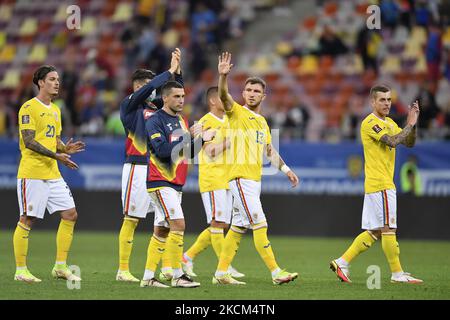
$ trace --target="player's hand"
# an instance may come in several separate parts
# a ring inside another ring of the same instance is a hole
[[[219,56],[218,69],[219,75],[226,75],[230,72],[232,67],[233,67],[233,64],[231,64],[231,53],[225,52]]]
[[[175,48],[171,55],[171,65],[169,70],[172,74],[176,72],[180,67],[181,57],[181,52],[179,48]]]
[[[71,142],[74,140],[71,138],[66,142],[65,147],[65,153],[70,154],[72,154],[80,152],[85,151],[85,143],[81,141]]]
[[[292,188],[295,188],[299,183],[299,179],[295,173],[291,170],[287,172],[287,176],[290,181],[292,185]]]
[[[79,168],[77,164],[74,162],[70,160],[70,158],[71,156],[65,153],[56,153],[55,157],[57,161],[59,161],[69,168],[74,170]]]
[[[198,123],[196,123],[190,127],[190,132],[192,137],[194,138],[198,136],[202,133],[203,129],[203,125],[202,124],[197,122]]]
[[[413,106],[408,106],[409,109],[407,119],[407,124],[412,126],[416,125],[418,118],[420,110],[419,109],[419,105],[417,99],[413,104]]]
[[[208,129],[202,132],[202,137],[203,141],[207,142],[213,140],[216,134],[216,130],[207,128]]]

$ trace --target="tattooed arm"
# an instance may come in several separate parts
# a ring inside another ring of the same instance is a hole
[[[416,137],[416,131],[415,126],[417,122],[420,111],[418,101],[415,101],[412,107],[410,107],[407,118],[407,124],[403,130],[399,134],[392,136],[387,135],[383,135],[380,140],[387,145],[391,147],[395,147],[401,143],[408,147],[413,147],[415,143]]]
[[[35,130],[25,129],[26,130],[21,130],[22,136],[22,138],[26,147],[27,148],[36,152],[40,154],[51,158],[56,159],[56,153],[46,148],[36,141],[35,140]]]
[[[410,145],[406,143],[411,141],[411,136],[414,136],[414,141],[415,139],[415,130],[413,126],[409,125],[407,125],[401,132],[395,135],[391,136],[390,136],[386,134],[381,137],[380,141],[381,141],[390,147],[394,148],[398,145],[402,143],[409,147],[411,147],[415,144],[411,145]]]
[[[66,166],[72,169],[78,169],[78,165],[74,162],[70,160],[70,155],[63,153],[56,153],[46,148],[39,143],[35,139],[35,130],[25,129],[21,131],[23,140],[26,147],[27,148],[36,152],[40,154],[51,158],[61,162]]]
[[[406,146],[411,148],[412,147],[415,145],[417,133],[416,132],[416,126],[414,126],[411,131],[409,135],[408,135],[403,143]]]

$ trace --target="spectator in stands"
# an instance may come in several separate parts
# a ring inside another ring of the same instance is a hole
[[[441,31],[439,25],[435,23],[431,23],[428,28],[428,37],[425,50],[425,54],[427,63],[428,72],[428,76],[431,81],[437,82],[439,79],[441,74],[440,71],[440,67],[442,55],[442,42]]]
[[[70,120],[73,125],[77,126],[80,124],[77,113],[75,108],[76,92],[78,84],[79,79],[78,72],[76,72],[74,63],[71,59],[65,66],[62,72],[61,84],[62,94],[59,96],[64,99],[65,104],[70,115]]]
[[[437,116],[440,111],[439,107],[437,105],[434,92],[435,90],[435,85],[430,82],[424,82],[420,87],[418,95],[415,100],[419,100],[419,105],[421,106],[420,115],[418,122],[418,128],[423,130],[424,129],[431,129],[433,121]],[[424,132],[421,133],[421,130],[419,130],[419,134],[423,134]]]
[[[212,45],[217,44],[216,31],[217,26],[218,28],[218,19],[216,15],[212,10],[207,7],[203,1],[196,2],[195,10],[191,17],[191,32],[192,42],[195,43],[199,41],[203,34],[205,40],[208,45]]]
[[[360,30],[357,36],[356,48],[356,52],[360,54],[363,62],[364,68],[366,70],[372,69],[378,75],[378,66],[377,55],[378,49],[382,41],[381,37],[377,30],[370,30],[364,25]]]
[[[416,5],[415,12],[415,17],[416,23],[417,25],[425,27],[430,23],[431,15],[430,11],[428,9],[427,4],[427,0],[419,0]]]
[[[325,26],[322,34],[319,40],[320,48],[320,54],[323,55],[338,56],[336,55],[345,54],[348,50],[345,45],[339,37],[330,26]]]
[[[398,21],[400,13],[400,9],[396,1],[392,0],[381,0],[380,5],[381,17],[383,25],[393,29],[397,26]]]
[[[287,113],[285,121],[282,126],[292,132],[291,137],[294,138],[305,139],[306,135],[306,131],[310,118],[310,114],[305,104],[300,101],[294,101],[294,105]]]

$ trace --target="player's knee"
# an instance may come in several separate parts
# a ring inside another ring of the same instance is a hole
[[[394,234],[396,233],[396,229],[391,228],[387,225],[385,226],[381,229],[381,233],[394,233]]]
[[[61,214],[61,218],[65,220],[73,221],[77,221],[78,216],[77,212],[75,208],[73,208],[62,212]]]
[[[169,233],[170,229],[168,228],[157,226],[155,226],[154,229],[154,235],[158,238],[167,238]]]
[[[216,228],[218,228],[227,229],[229,226],[230,225],[224,222],[219,222],[213,219],[211,222],[211,227]]]
[[[376,240],[380,239],[381,235],[381,230],[368,230],[368,232],[372,237],[372,239],[373,237],[375,241]]]
[[[33,224],[36,219],[35,217],[30,217],[25,215],[21,215],[19,220],[21,223],[29,227],[30,228],[31,228]]]
[[[175,220],[170,220],[170,230],[173,231],[180,231],[184,232],[185,230],[185,220],[183,219],[173,219]]]

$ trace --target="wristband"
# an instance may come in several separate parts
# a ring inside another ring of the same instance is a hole
[[[292,170],[285,164],[279,169],[282,171],[282,172],[286,174],[290,171]]]

